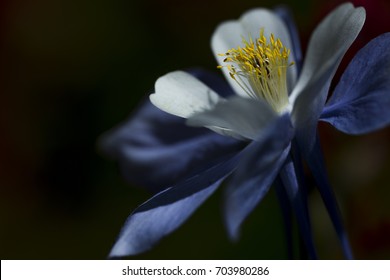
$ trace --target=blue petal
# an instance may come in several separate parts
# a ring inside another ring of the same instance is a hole
[[[344,254],[347,259],[352,259],[353,255],[346,232],[344,228],[341,216],[334,193],[333,192],[327,177],[326,170],[323,157],[320,146],[319,139],[317,136],[311,156],[306,159],[315,179],[319,191],[321,195],[328,212],[341,244]]]
[[[268,191],[285,159],[289,151],[290,147],[289,143],[293,135],[293,129],[289,117],[284,115],[271,124],[262,135],[260,139],[254,141],[246,148],[239,166],[226,190],[224,210],[226,224],[229,236],[233,239],[237,239],[239,234],[240,227],[245,218],[250,214],[255,207],[262,199]]]
[[[310,223],[310,219],[308,211],[306,196],[304,192],[299,184],[297,179],[295,167],[291,157],[287,157],[287,161],[280,171],[280,178],[286,190],[288,196],[290,200],[292,206],[295,212],[300,232],[308,252],[309,258],[313,259],[317,259],[317,256],[314,244]]]
[[[303,58],[300,41],[299,34],[294,20],[290,10],[287,6],[281,5],[274,9],[274,11],[285,23],[288,28],[290,35],[292,43],[292,51],[294,55],[294,61],[297,67],[298,73],[299,74],[302,67]]]
[[[149,250],[162,238],[175,230],[190,217],[190,216],[217,188],[223,179],[232,172],[238,163],[239,154],[229,156],[218,164],[178,184],[159,193],[140,206],[130,215],[121,231],[119,237],[110,253],[111,258],[137,254]]]
[[[243,143],[233,139],[219,135],[207,129],[189,127],[185,125],[185,120],[168,114],[153,106],[147,99],[137,111],[125,122],[102,136],[99,144],[104,153],[118,162],[123,175],[128,181],[148,188],[153,191],[160,191],[164,187],[171,185],[188,176],[190,172],[203,166],[233,151],[241,149]],[[221,90],[224,95],[229,93],[229,89],[223,81],[216,75],[196,70],[196,76],[203,80],[216,90]]]
[[[321,116],[321,120],[330,123],[339,130],[349,134],[361,134],[385,127],[390,123],[390,51],[389,47],[390,43],[390,33],[386,33],[374,39],[358,52],[347,68],[342,77],[332,96],[329,100]]]

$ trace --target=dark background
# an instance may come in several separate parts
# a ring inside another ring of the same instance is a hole
[[[96,144],[99,135],[125,119],[153,86],[156,79],[167,72],[188,67],[199,66],[216,71],[216,63],[209,47],[210,36],[217,24],[224,20],[237,18],[246,10],[256,7],[272,8],[281,2],[271,1],[159,1],[39,0],[33,1],[1,0],[0,8],[0,258],[5,259],[101,259],[106,257],[124,221],[131,211],[151,195],[147,192],[122,180],[115,162],[111,162],[99,154]],[[321,125],[321,135],[331,180],[337,194],[356,257],[365,259],[390,258],[390,128],[364,136],[354,137],[344,135],[325,125]],[[228,241],[222,224],[220,211],[221,193],[217,192],[184,226],[163,241],[152,251],[135,258],[170,259],[273,259],[286,258],[283,230],[275,195],[272,191],[245,223],[240,241],[234,244]],[[317,244],[322,258],[341,258],[340,248],[318,194],[314,192],[309,199]],[[341,1],[302,1],[283,1],[290,7],[299,27],[304,49],[310,33],[321,18]],[[390,30],[388,1],[354,1],[366,6],[368,14],[365,29],[347,56],[344,65],[357,49],[379,34]]]

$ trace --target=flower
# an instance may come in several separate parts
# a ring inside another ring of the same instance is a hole
[[[147,186],[159,192],[130,214],[109,256],[116,257],[140,253],[151,248],[164,237],[176,229],[226,180],[224,216],[229,235],[236,239],[242,222],[261,200],[274,182],[283,202],[282,207],[287,217],[291,207],[294,211],[309,257],[317,258],[310,227],[301,157],[306,161],[312,172],[342,245],[346,257],[351,259],[352,255],[332,190],[327,179],[318,137],[316,132],[318,120],[327,122],[345,133],[360,134],[384,127],[390,122],[390,79],[390,54],[386,47],[390,41],[390,33],[379,36],[362,49],[354,58],[344,73],[332,96],[326,101],[331,80],[344,54],[357,36],[365,20],[365,10],[348,3],[340,6],[327,16],[313,32],[303,64],[297,33],[290,16],[285,9],[274,10],[256,9],[248,11],[239,20],[224,22],[217,28],[212,37],[212,47],[220,66],[230,86],[215,75],[199,70],[171,72],[159,78],[155,85],[155,92],[149,98],[156,108],[147,101],[130,120],[102,137],[101,146],[106,153],[120,162],[121,167],[128,179]],[[291,229],[286,219],[287,231]]]

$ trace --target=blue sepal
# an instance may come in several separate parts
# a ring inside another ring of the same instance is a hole
[[[109,257],[114,258],[137,254],[149,250],[164,237],[172,232],[185,222],[198,207],[215,191],[222,181],[225,178],[235,169],[238,163],[239,154],[229,156],[218,164],[178,184],[159,193],[137,208],[129,217],[125,223],[114,246],[111,251]]]
[[[321,120],[330,123],[337,129],[345,133],[352,134],[361,134],[370,132],[387,126],[390,122],[390,47],[390,33],[385,33],[370,42],[358,52],[349,65],[342,76],[333,94],[327,103],[321,116]]]
[[[277,175],[289,152],[290,148],[290,141],[293,136],[293,129],[288,115],[284,115],[278,118],[263,131],[260,138],[254,141],[244,150],[240,164],[231,181],[229,182],[225,192],[225,197],[224,212],[226,225],[230,238],[237,239],[239,235],[240,226],[245,219],[265,196]]]

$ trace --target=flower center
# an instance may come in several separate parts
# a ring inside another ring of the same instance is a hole
[[[225,54],[217,54],[226,58],[222,61],[228,65],[217,67],[220,68],[227,67],[230,75],[247,94],[253,98],[260,98],[269,103],[276,112],[283,112],[288,104],[287,77],[287,68],[295,63],[293,62],[289,63],[288,60],[290,54],[290,50],[284,46],[279,38],[275,39],[273,34],[270,35],[269,40],[264,36],[264,29],[261,29],[259,38],[254,41],[251,37],[247,40],[243,38],[244,47],[239,47],[228,50]]]

